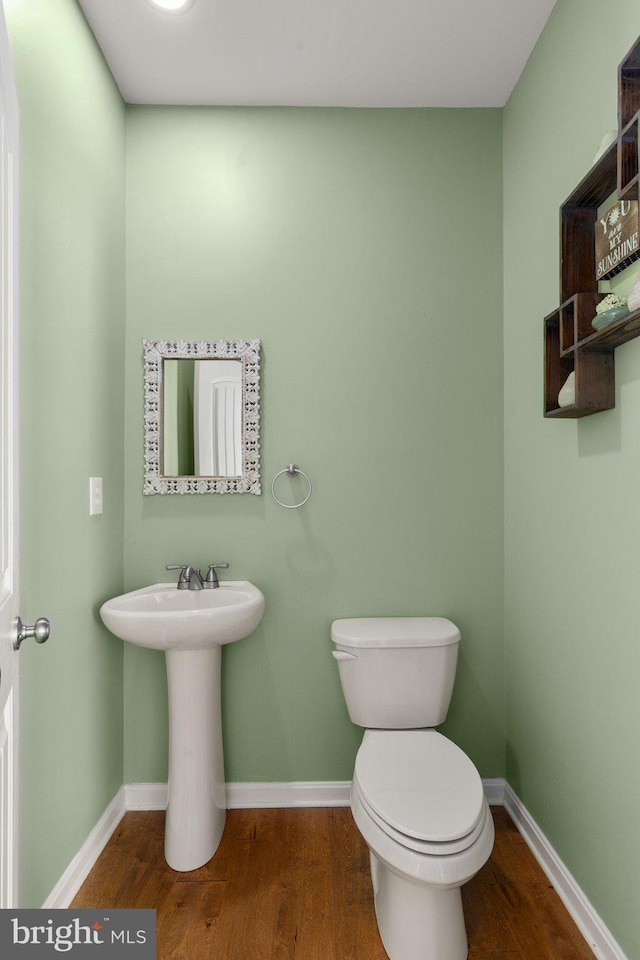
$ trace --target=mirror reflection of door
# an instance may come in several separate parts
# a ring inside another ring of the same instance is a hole
[[[180,359],[164,361],[164,384],[163,475],[168,476],[237,477],[242,474],[242,362],[238,359],[207,359],[201,360]]]
[[[242,366],[239,360],[195,360],[194,397],[194,447],[196,476],[238,477],[242,473],[241,420],[242,392]]]

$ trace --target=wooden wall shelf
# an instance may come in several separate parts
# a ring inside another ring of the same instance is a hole
[[[640,335],[640,310],[632,313],[596,332],[591,325],[596,306],[606,295],[598,290],[596,275],[595,225],[599,208],[614,192],[618,200],[640,200],[640,37],[618,67],[618,137],[577,186],[560,208],[560,307],[544,318],[545,369],[544,416],[551,418],[580,418],[615,407],[615,375],[614,348]],[[563,409],[558,406],[558,393],[572,370],[576,373],[576,403]]]
[[[638,131],[640,114],[636,113],[633,118],[619,136],[617,192],[619,200],[637,199],[638,193],[639,165],[639,155],[638,148],[639,144]]]

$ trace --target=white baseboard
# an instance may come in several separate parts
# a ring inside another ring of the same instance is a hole
[[[231,783],[226,784],[228,809],[273,808],[332,807],[348,807],[350,803],[350,781],[325,782]]]
[[[329,782],[306,782],[226,783],[226,796],[228,809],[316,807],[350,806],[350,781]],[[125,785],[126,810],[165,810],[167,802],[167,784],[159,783],[139,783]]]
[[[306,782],[231,782],[226,784],[227,805],[229,809],[316,807],[348,807],[350,803],[350,781],[333,781]],[[126,810],[165,810],[167,802],[167,785],[162,783],[136,783],[124,785]],[[487,779],[483,783],[488,802],[492,805],[502,805],[504,801],[505,781],[501,778]]]
[[[67,908],[78,891],[126,812],[125,791],[122,786],[107,807],[97,823],[43,904],[43,909]]]
[[[555,889],[578,928],[598,960],[627,960],[627,957],[586,896],[536,823],[508,783],[504,785],[504,806],[543,870]]]
[[[536,823],[509,785],[501,778],[483,779],[485,794],[491,805],[503,804],[598,960],[627,960],[625,954]],[[165,810],[167,801],[167,785],[162,783],[136,783],[123,786],[113,799],[81,848],[42,906],[50,909],[67,907],[84,881],[126,810]],[[346,781],[331,782],[257,783],[227,783],[227,801],[230,809],[291,807],[349,807],[350,782]]]
[[[483,778],[483,786],[485,795],[487,800],[490,805],[502,806],[504,804],[505,786],[505,782],[504,778]]]
[[[126,811],[153,810],[165,810],[167,805],[167,795],[168,789],[166,783],[131,783],[124,786],[124,791],[126,807]]]

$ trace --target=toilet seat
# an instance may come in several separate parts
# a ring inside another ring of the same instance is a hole
[[[371,730],[367,732],[356,758],[353,785],[365,811],[388,836],[405,847],[419,853],[436,856],[446,856],[466,850],[480,836],[486,817],[486,805],[481,778],[472,761],[454,744],[434,729],[424,730]]]
[[[360,792],[357,780],[354,778],[352,785],[352,794],[357,794],[359,802],[365,812],[387,836],[397,843],[410,850],[423,855],[441,857],[463,852],[469,848],[479,837],[484,827],[487,813],[486,806],[482,811],[478,822],[474,829],[457,840],[447,842],[418,840],[393,828],[380,817],[372,808]]]

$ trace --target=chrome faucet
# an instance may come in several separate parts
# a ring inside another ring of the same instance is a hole
[[[202,590],[204,585],[200,570],[188,565],[167,565],[166,570],[175,570],[179,569],[180,573],[177,585],[177,590]]]
[[[217,568],[228,569],[229,563],[219,563],[217,564],[210,564],[207,576],[204,580],[199,569],[195,568],[190,565],[167,565],[166,570],[180,570],[177,586],[177,590],[191,590],[214,589],[219,587],[219,582],[216,570]]]

